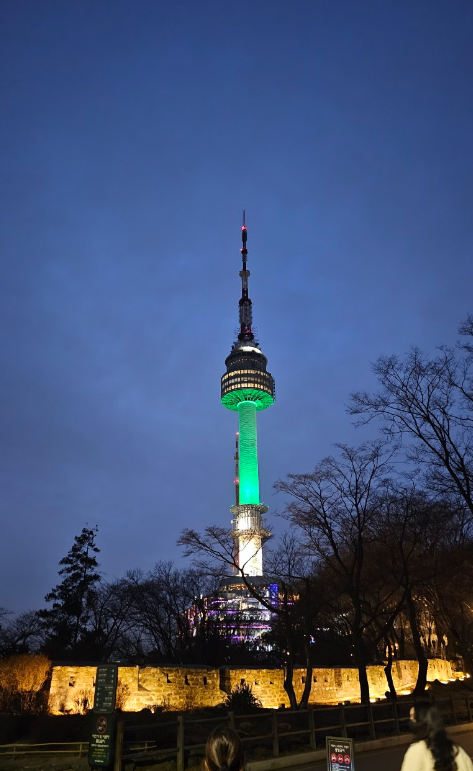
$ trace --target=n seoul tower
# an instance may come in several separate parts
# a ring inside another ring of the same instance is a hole
[[[221,380],[221,402],[228,409],[238,412],[239,448],[239,474],[237,481],[237,504],[231,507],[236,563],[246,576],[263,576],[262,544],[271,534],[264,526],[262,516],[269,508],[260,502],[257,445],[257,412],[270,406],[275,400],[275,384],[272,375],[266,370],[267,360],[255,339],[252,329],[252,302],[248,295],[248,279],[251,273],[247,268],[247,230],[243,211],[242,242],[242,269],[239,273],[242,284],[242,293],[239,303],[239,319],[240,331],[225,361],[226,371]]]

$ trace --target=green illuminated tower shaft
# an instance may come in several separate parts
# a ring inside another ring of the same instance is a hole
[[[221,380],[221,390],[222,404],[229,409],[238,411],[239,431],[239,454],[238,503],[230,509],[234,515],[233,532],[238,564],[248,576],[262,576],[262,543],[271,535],[263,525],[262,515],[269,509],[259,500],[259,487],[256,413],[270,406],[275,401],[275,388],[273,376],[266,371],[267,361],[254,337],[252,330],[252,304],[248,294],[248,278],[250,273],[247,269],[247,229],[243,218],[241,254],[243,265],[240,275],[242,282],[242,295],[239,301],[239,314],[240,330],[238,337],[225,361],[226,371]]]
[[[256,404],[251,401],[241,401],[238,405],[239,431],[239,504],[259,504],[259,482],[257,448]]]

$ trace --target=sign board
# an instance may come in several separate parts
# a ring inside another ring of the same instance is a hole
[[[95,689],[94,705],[93,710],[95,714],[113,714],[115,707],[118,672],[118,666],[115,664],[106,664],[97,666]]]
[[[326,737],[327,759],[327,771],[354,771],[354,752],[353,739],[341,737]]]
[[[91,767],[104,766],[110,766],[113,760],[113,743],[115,731],[115,715],[102,715],[92,714],[92,728],[90,736],[88,756],[88,762]]]

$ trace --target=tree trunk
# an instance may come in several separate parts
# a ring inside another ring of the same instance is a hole
[[[358,668],[360,688],[360,697],[361,703],[366,704],[370,703],[370,697],[369,684],[367,674],[366,664],[358,664]]]
[[[286,655],[286,663],[284,683],[283,684],[289,699],[291,709],[297,709],[297,700],[295,695],[293,683],[294,665],[294,651],[292,625],[292,621],[289,603],[288,593],[286,585],[282,583],[284,602],[284,611],[283,615],[287,648]]]
[[[389,639],[385,637],[385,643],[387,650],[388,655],[387,658],[387,663],[384,669],[385,674],[388,685],[391,698],[394,702],[397,698],[397,696],[392,676],[392,668],[393,660],[392,649],[392,645]]]
[[[304,642],[304,646],[306,662],[306,678],[304,687],[299,706],[300,709],[307,709],[311,690],[313,669],[310,648],[310,637],[306,634]]]
[[[365,648],[361,633],[356,633],[354,636],[354,644],[356,663],[358,669],[360,689],[360,698],[362,703],[369,704],[370,697],[369,684],[367,674],[367,665]]]
[[[419,666],[417,682],[413,693],[417,696],[425,695],[425,689],[427,681],[428,660],[425,654],[417,623],[416,610],[410,590],[406,596],[406,600],[409,622],[411,629],[413,644]]]
[[[297,701],[294,690],[293,681],[293,674],[294,670],[293,657],[292,651],[290,651],[287,656],[286,667],[285,669],[284,688],[285,689],[289,699],[291,709],[297,709]]]

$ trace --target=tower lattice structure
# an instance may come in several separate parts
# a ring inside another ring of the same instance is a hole
[[[275,402],[275,385],[273,377],[267,370],[267,359],[262,352],[253,332],[252,303],[248,293],[248,279],[251,273],[247,268],[247,230],[243,213],[242,240],[242,269],[239,273],[242,284],[242,293],[239,303],[239,333],[225,361],[226,371],[221,380],[221,401],[226,408],[238,412],[238,476],[236,480],[237,502],[231,508],[236,561],[240,569],[248,576],[263,576],[262,544],[271,535],[263,520],[263,515],[269,510],[260,500],[257,443],[257,412],[265,409]]]

